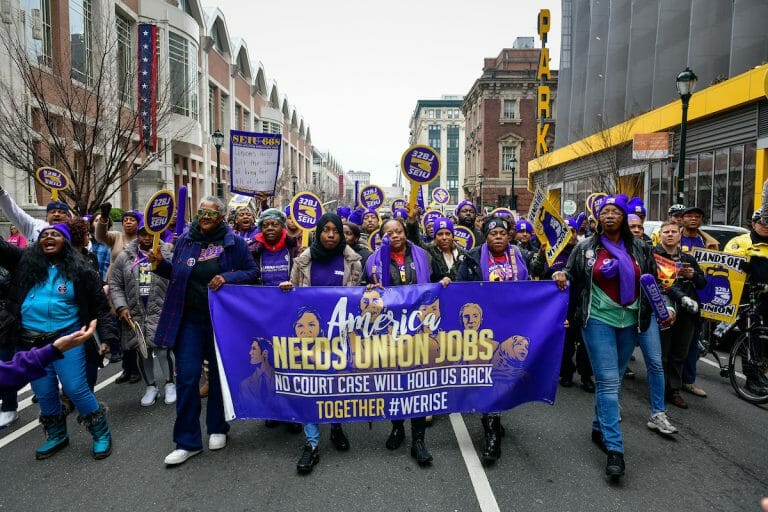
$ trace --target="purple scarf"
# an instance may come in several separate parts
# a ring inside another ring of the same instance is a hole
[[[390,271],[391,259],[391,252],[389,244],[383,241],[389,237],[384,237],[381,245],[368,259],[366,263],[366,269],[369,276],[376,279],[380,285],[387,287],[391,285]],[[414,263],[417,280],[417,284],[426,284],[430,282],[430,270],[427,259],[426,251],[408,241],[407,244],[411,251],[411,257]]]
[[[520,280],[528,280],[528,273],[526,264],[519,249],[516,246],[508,245],[506,252],[507,259],[511,262],[513,257],[515,260],[517,269],[511,280],[518,281]],[[491,258],[487,243],[483,243],[481,247],[480,263],[483,276],[484,281],[490,281],[490,269],[489,260]]]
[[[635,278],[635,270],[632,258],[622,239],[615,243],[609,239],[605,235],[601,235],[601,242],[608,252],[617,262],[616,266],[618,270],[619,283],[620,301],[622,306],[627,306],[633,303],[635,299],[635,289],[636,285]],[[610,278],[615,277],[615,272],[612,272],[614,265],[610,265],[608,270],[603,265],[603,269],[609,271],[611,275],[606,275],[606,271],[602,272],[605,277]]]

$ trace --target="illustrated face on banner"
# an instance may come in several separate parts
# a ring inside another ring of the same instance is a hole
[[[464,329],[469,330],[479,331],[483,318],[483,311],[480,305],[473,303],[467,303],[461,308],[460,315]]]
[[[385,307],[380,292],[376,289],[371,289],[364,292],[360,302],[361,315],[362,314],[370,313],[372,320],[376,318],[381,314]]]
[[[316,311],[309,308],[305,308],[299,310],[299,314],[294,325],[295,335],[300,338],[313,338],[319,336],[321,330],[321,326],[319,316]]]
[[[263,353],[259,345],[259,340],[257,339],[252,342],[250,353],[249,351],[250,361],[250,365],[261,365],[264,361]]]
[[[296,224],[303,229],[310,230],[314,229],[319,219],[322,215],[323,211],[320,199],[312,193],[306,192],[298,193],[294,199],[290,207],[291,217]]]
[[[418,310],[421,312],[422,318],[426,318],[427,314],[431,314],[437,319],[441,318],[440,307],[440,303],[439,299],[435,299],[434,302],[427,304],[421,305]],[[433,332],[430,326],[425,323],[423,327],[423,331],[427,334],[432,334]]]

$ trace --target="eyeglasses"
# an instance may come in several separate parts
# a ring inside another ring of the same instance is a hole
[[[214,219],[219,217],[221,213],[217,210],[203,209],[199,209],[196,215],[200,218],[210,218]]]

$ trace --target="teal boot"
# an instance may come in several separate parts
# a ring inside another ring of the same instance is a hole
[[[45,443],[36,449],[36,460],[42,460],[50,457],[65,447],[69,444],[69,437],[67,433],[66,414],[61,414],[49,416],[40,416],[39,420],[42,425],[47,435],[47,439]]]
[[[97,460],[106,458],[111,454],[112,446],[112,441],[110,429],[106,417],[106,411],[102,405],[96,411],[84,416],[78,416],[78,422],[84,425],[91,434],[93,438],[92,456]]]

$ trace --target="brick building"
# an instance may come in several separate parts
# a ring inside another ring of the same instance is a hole
[[[475,82],[465,97],[462,110],[466,125],[464,179],[462,186],[465,197],[490,208],[501,206],[514,208],[521,212],[527,211],[531,200],[531,194],[527,188],[527,162],[535,157],[536,136],[537,75],[540,53],[533,45],[533,37],[518,37],[512,48],[502,49],[497,57],[484,59],[482,75]],[[552,92],[552,99],[556,97],[557,71],[552,70],[552,78],[547,82]],[[548,138],[554,138],[554,130],[550,129]]]

